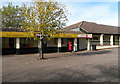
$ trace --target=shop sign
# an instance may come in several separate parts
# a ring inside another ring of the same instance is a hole
[[[87,34],[89,35],[78,35],[78,38],[92,38],[92,34]]]
[[[85,38],[86,38],[86,35],[78,35],[78,37]]]
[[[92,38],[92,34],[88,35],[87,34],[87,38]]]

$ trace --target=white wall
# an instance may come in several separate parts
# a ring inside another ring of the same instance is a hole
[[[96,49],[102,49],[109,48],[113,48],[120,47],[120,45],[116,45],[110,46],[112,45],[108,45],[106,46],[96,46]]]
[[[87,42],[86,38],[79,38],[79,49],[86,49],[87,47]]]

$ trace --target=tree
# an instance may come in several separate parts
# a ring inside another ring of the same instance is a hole
[[[66,20],[67,22],[67,18],[66,14],[67,10],[66,10],[64,5],[57,2],[53,2],[51,1],[45,2],[47,1],[43,0],[40,2],[35,2],[31,3],[33,4],[32,6],[28,6],[24,3],[23,7],[22,8],[21,17],[24,17],[25,19],[22,24],[22,25],[21,29],[28,32],[28,36],[29,34],[33,34],[36,32],[34,31],[40,32],[40,36],[43,36],[41,37],[40,38],[40,45],[42,46],[41,42],[42,38],[43,38],[47,35],[51,35],[49,36],[54,37],[57,32],[60,31],[63,26],[65,26]],[[40,53],[42,52],[42,47],[40,47]],[[40,54],[40,59],[41,58],[43,58],[42,54]],[[35,36],[34,38],[36,38]]]
[[[2,12],[0,7],[0,28],[2,28]]]
[[[17,6],[13,6],[12,3],[12,2],[8,4],[9,5],[5,7],[4,5],[1,10],[2,12],[2,27],[8,27],[19,28],[21,25],[21,21],[22,23],[23,18],[21,18],[19,14],[21,10],[21,8]]]

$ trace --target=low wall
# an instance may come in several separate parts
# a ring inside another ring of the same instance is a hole
[[[103,46],[96,46],[96,49],[102,49],[109,48],[113,48],[120,47],[120,45],[112,45],[114,46],[110,45],[105,45]]]

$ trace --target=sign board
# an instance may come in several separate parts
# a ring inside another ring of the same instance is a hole
[[[87,38],[92,38],[92,34],[88,35],[87,34]]]
[[[0,32],[0,37],[14,37],[12,38],[21,37],[34,37],[34,35],[32,34],[28,36],[27,32]]]
[[[42,36],[44,35],[36,34],[34,35],[38,36]]]
[[[77,34],[65,33],[58,33],[57,36],[56,34],[54,38],[92,38],[92,34]]]
[[[47,36],[49,35],[45,35],[35,34],[37,36]]]
[[[0,37],[14,37],[12,38],[21,37],[34,37],[36,34],[36,36],[40,36],[40,34],[39,33],[28,35],[28,33],[26,32],[0,32]],[[92,34],[77,34],[63,33],[59,33],[55,35],[54,38],[92,38]],[[47,36],[49,35],[45,35],[43,36]]]
[[[78,35],[78,38],[92,38],[92,34],[86,35],[88,34],[84,35]]]
[[[85,38],[86,38],[86,35],[78,35],[78,37]]]

